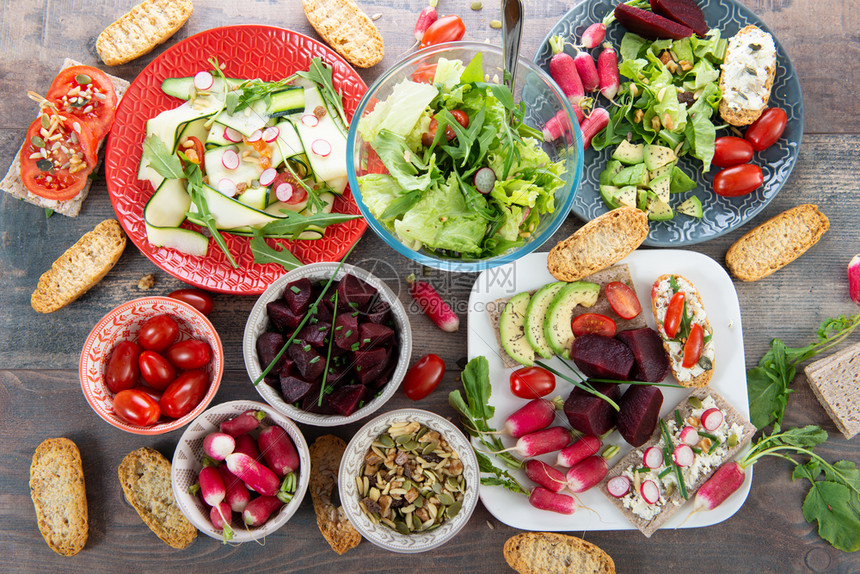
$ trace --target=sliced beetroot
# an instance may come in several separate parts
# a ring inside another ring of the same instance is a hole
[[[382,348],[377,348],[366,351],[358,351],[354,353],[355,367],[359,381],[363,384],[370,384],[386,370],[390,356],[390,349]]]
[[[331,310],[329,307],[321,303],[321,304],[317,306],[312,314],[311,323],[315,319],[320,322],[323,322],[331,324],[333,317]],[[314,301],[317,299],[314,297]]]
[[[620,409],[616,415],[616,426],[623,438],[632,446],[639,447],[648,440],[656,428],[663,399],[662,393],[658,387],[646,385],[631,385],[622,397],[619,403]]]
[[[571,358],[583,374],[590,378],[597,378],[621,380],[628,380],[629,376],[634,364],[634,354],[627,345],[617,339],[599,334],[588,333],[575,338],[571,348]]]
[[[350,313],[339,313],[335,320],[335,344],[342,349],[349,350],[359,342],[358,319]]]
[[[266,332],[259,336],[256,342],[256,349],[262,370],[265,369],[275,358],[283,346],[285,341],[283,337],[280,333]],[[281,366],[280,360],[269,373],[278,373]]]
[[[278,330],[292,332],[299,324],[303,317],[293,312],[292,310],[284,299],[278,299],[278,300],[267,303],[267,313],[269,318]]]
[[[333,414],[336,412],[330,403],[329,397],[330,395],[323,393],[322,401],[319,405],[319,392],[320,386],[318,385],[302,400],[302,409],[308,412],[319,414]]]
[[[706,23],[704,13],[697,3],[692,0],[650,0],[650,5],[653,12],[692,29],[700,36],[705,36],[709,29]]]
[[[619,332],[615,337],[627,345],[633,353],[634,359],[634,366],[630,374],[630,379],[647,382],[661,382],[670,372],[670,363],[659,334],[654,330],[648,327],[638,329]]]
[[[282,357],[280,363],[280,367],[278,373],[279,377],[294,376],[298,373],[297,369],[295,365],[295,362],[286,352]]]
[[[689,27],[649,11],[629,6],[623,3],[619,3],[614,10],[614,14],[619,23],[626,29],[647,39],[679,39],[692,36],[695,32]]]
[[[332,408],[338,413],[344,416],[349,416],[359,408],[359,404],[363,401],[368,394],[367,387],[361,384],[355,385],[348,385],[340,387],[331,393],[329,397],[329,402]]]
[[[326,375],[326,386],[333,386],[345,381],[347,382],[355,379],[353,371],[354,364],[346,363],[336,365],[330,365],[328,372]]]
[[[587,435],[601,436],[614,427],[614,409],[608,402],[576,386],[564,404],[564,410],[571,427]],[[621,395],[619,385],[611,383],[592,383],[592,388],[617,402]]]
[[[368,320],[373,323],[384,323],[388,322],[391,316],[390,310],[390,306],[387,302],[380,299],[378,299],[374,302],[373,302],[367,313]]]
[[[389,346],[394,339],[395,334],[393,329],[384,325],[373,323],[363,323],[359,325],[359,341],[361,350],[365,350],[382,346]]]
[[[315,380],[319,378],[325,369],[325,358],[320,355],[311,345],[299,342],[294,342],[288,349],[289,356],[295,361],[296,367],[303,378],[307,380]]]
[[[283,296],[293,313],[300,315],[306,314],[311,301],[312,287],[310,280],[306,278],[302,278],[288,284],[283,291]]]
[[[319,389],[319,385],[294,376],[280,377],[282,395],[286,403],[295,403],[305,398],[312,389]]]
[[[375,288],[364,281],[353,275],[347,274],[340,282],[338,286],[338,307],[349,308],[365,311],[364,310],[368,309],[370,303],[378,297],[376,288]]]
[[[298,333],[297,339],[313,346],[317,348],[325,346],[327,342],[327,338],[331,328],[329,323],[318,322],[314,323],[308,322]]]

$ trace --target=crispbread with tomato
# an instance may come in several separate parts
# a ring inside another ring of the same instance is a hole
[[[98,152],[112,124],[116,105],[129,85],[126,81],[67,58],[45,97],[52,102],[31,124],[21,149],[0,184],[0,188],[15,197],[44,208],[72,217],[78,214],[91,186],[90,174],[98,168]]]

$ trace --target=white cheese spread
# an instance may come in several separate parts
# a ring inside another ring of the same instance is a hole
[[[699,323],[703,328],[706,341],[703,346],[702,355],[712,366],[715,358],[715,347],[710,328],[708,327],[707,316],[699,296],[689,296],[697,291],[690,282],[679,276],[674,277],[680,291],[685,293],[686,311],[692,323]],[[697,377],[706,371],[701,360],[689,368],[682,367],[684,346],[684,341],[666,340],[670,359],[675,366],[673,370],[679,382],[685,382]],[[657,295],[655,306],[657,311],[658,329],[661,335],[665,338],[665,332],[662,326],[669,303],[674,294],[669,277],[659,283],[656,291]]]
[[[769,96],[767,84],[770,74],[769,67],[775,66],[775,46],[771,35],[756,28],[736,35],[729,41],[726,58],[722,65],[723,77],[723,100],[731,110],[760,109],[765,107]]]

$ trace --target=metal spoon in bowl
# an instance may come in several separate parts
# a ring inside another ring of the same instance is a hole
[[[501,0],[502,27],[503,39],[503,80],[513,94],[516,70],[522,32],[522,25],[523,9],[522,0]]]

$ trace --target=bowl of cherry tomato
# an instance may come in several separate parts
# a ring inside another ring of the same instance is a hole
[[[79,373],[83,393],[90,406],[103,420],[120,429],[136,434],[157,435],[181,428],[203,412],[214,397],[219,387],[224,367],[224,355],[219,335],[206,316],[193,306],[181,300],[165,297],[147,297],[127,302],[112,310],[97,323],[86,340],[81,354]]]

